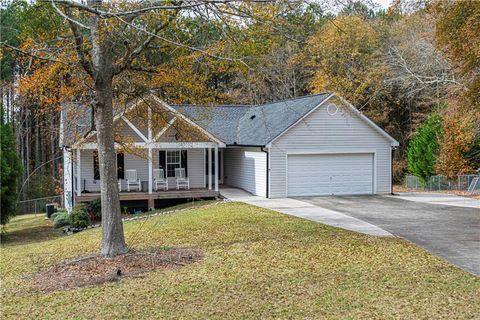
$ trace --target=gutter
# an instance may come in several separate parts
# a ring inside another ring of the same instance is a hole
[[[255,147],[262,148],[266,146],[264,145],[260,145],[244,144],[237,144],[235,141],[233,144],[229,144],[225,146],[232,147]]]

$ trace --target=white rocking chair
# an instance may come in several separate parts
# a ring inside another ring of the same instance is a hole
[[[141,182],[137,177],[137,170],[133,169],[129,169],[131,170],[126,170],[126,177],[127,189],[128,193],[130,190],[130,186],[136,187],[138,191],[141,191]]]
[[[155,191],[158,191],[159,187],[165,191],[168,190],[168,179],[165,178],[164,171],[163,169],[154,169],[153,172],[153,180],[155,187]]]
[[[187,190],[190,190],[189,179],[190,178],[186,177],[185,170],[184,168],[175,168],[176,188],[178,190],[183,187],[184,188]]]
[[[122,190],[122,184],[120,179],[118,179],[118,189],[120,193]]]

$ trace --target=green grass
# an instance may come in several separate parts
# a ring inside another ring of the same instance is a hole
[[[13,220],[9,230],[25,236],[25,244],[18,239],[4,241],[0,266],[2,285],[2,319],[38,318],[42,319],[91,318],[113,319],[180,318],[226,319],[293,318],[303,319],[336,318],[406,318],[465,319],[478,317],[480,313],[480,279],[475,277],[400,239],[371,237],[291,217],[255,207],[236,203],[224,203],[185,211],[179,213],[125,223],[126,240],[137,248],[156,246],[194,247],[202,249],[206,255],[203,260],[179,269],[158,270],[140,278],[124,278],[119,282],[93,287],[42,294],[29,292],[28,274],[57,262],[99,251],[100,227],[66,237],[46,232],[30,236],[28,230],[34,232],[45,224],[43,217],[20,217]]]
[[[153,214],[158,213],[162,213],[181,210],[186,209],[193,209],[198,208],[209,205],[220,202],[218,201],[220,200],[198,200],[194,201],[191,201],[174,205],[159,209],[157,209],[136,214],[128,214],[124,215],[124,217],[129,218],[136,216],[144,216]]]

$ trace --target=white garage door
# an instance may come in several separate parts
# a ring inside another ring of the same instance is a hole
[[[361,194],[373,194],[373,153],[355,153],[353,154],[312,154],[288,155],[287,181],[288,191],[288,196],[340,195]]]

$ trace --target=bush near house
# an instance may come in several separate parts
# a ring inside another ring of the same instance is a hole
[[[101,200],[102,199],[98,198],[89,202],[85,205],[85,209],[89,216],[90,221],[100,221],[101,219]]]
[[[54,228],[59,228],[67,226],[71,226],[73,228],[79,229],[83,229],[89,226],[90,222],[89,215],[86,210],[86,205],[82,204],[75,206],[70,214],[64,211],[60,211],[55,213],[51,216],[53,223]]]
[[[89,226],[90,224],[89,214],[87,213],[86,206],[82,204],[75,206],[72,211],[69,218],[70,222],[70,226],[77,229],[83,229]]]
[[[62,212],[57,212],[52,215],[51,218],[52,219],[54,228],[59,228],[70,225],[70,221],[69,214],[66,212]]]

